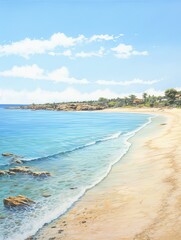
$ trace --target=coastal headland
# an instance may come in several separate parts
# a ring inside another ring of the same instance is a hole
[[[152,119],[152,123],[143,128],[133,137],[129,140],[132,144],[128,152],[118,163],[114,165],[110,173],[103,181],[93,188],[88,191],[67,213],[51,223],[43,227],[33,238],[38,240],[49,239],[76,240],[177,240],[181,240],[181,233],[180,229],[181,223],[181,152],[180,144],[181,140],[181,128],[180,124],[181,120],[181,109],[133,108],[116,108],[118,109],[102,110],[105,112],[128,112],[156,114],[156,117]]]

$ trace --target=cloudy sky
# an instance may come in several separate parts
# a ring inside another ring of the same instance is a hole
[[[180,26],[181,18],[181,0],[152,0],[148,1],[138,0],[15,0],[0,0],[0,103],[37,103],[97,99],[101,97],[120,97],[131,94],[135,94],[139,96],[144,92],[160,95],[166,89],[172,87],[180,89],[181,85],[181,30]]]

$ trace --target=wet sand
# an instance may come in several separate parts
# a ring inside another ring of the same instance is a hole
[[[133,138],[129,140],[132,144],[129,151],[118,163],[114,165],[108,176],[100,183],[89,191],[63,216],[42,228],[34,238],[40,240],[46,239],[51,240],[55,239],[68,240],[167,240],[181,240],[181,141],[181,110],[177,109],[134,109],[119,109],[103,110],[110,112],[134,112],[155,113],[160,115],[152,120],[154,121],[138,132]]]

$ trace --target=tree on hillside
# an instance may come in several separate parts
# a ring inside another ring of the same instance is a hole
[[[177,91],[175,89],[171,88],[169,90],[168,88],[165,92],[165,96],[167,99],[169,104],[173,104],[176,98]]]
[[[132,94],[132,95],[129,96],[129,99],[131,106],[136,98],[136,96]]]
[[[109,101],[109,99],[101,97],[98,99],[99,104],[104,105],[102,106],[107,106]]]
[[[156,98],[153,94],[152,97],[150,94],[147,99],[147,102],[148,106],[153,107],[154,107],[155,102],[157,101],[157,96]]]
[[[147,93],[143,93],[143,100],[145,104],[147,101],[147,97],[148,97]]]

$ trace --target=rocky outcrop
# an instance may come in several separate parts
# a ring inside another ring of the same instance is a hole
[[[2,153],[2,156],[7,157],[11,157],[16,156],[12,153],[11,153],[5,152],[7,153]]]
[[[16,167],[12,168],[9,169],[10,172],[19,173],[31,174],[33,172],[28,168],[30,167],[24,166],[20,167]]]
[[[101,110],[104,108],[102,106],[96,105],[81,104],[79,104],[78,106],[77,104],[76,111],[90,111]]]
[[[3,200],[4,206],[9,207],[16,207],[25,206],[29,206],[34,203],[35,203],[34,201],[24,196],[20,195],[14,197],[12,196],[11,196],[7,198],[6,198]]]
[[[3,153],[1,154],[3,155],[1,156],[10,158],[12,164],[13,163],[18,164],[22,164],[23,162],[22,158],[24,157],[20,156],[19,156],[15,154],[7,152]]]
[[[23,164],[23,161],[19,159],[15,159],[17,158],[13,159],[12,158],[12,162],[18,164]]]
[[[32,172],[31,176],[32,175],[35,177],[45,177],[50,176],[52,175],[48,172]]]
[[[16,173],[8,170],[7,173],[9,175],[16,175]]]
[[[68,103],[58,103],[50,104],[52,103],[42,104],[35,104],[24,106],[20,106],[15,108],[22,109],[41,110],[61,111],[90,111],[101,110],[106,108],[106,106],[102,105],[98,102],[70,102]]]
[[[47,198],[51,196],[51,194],[45,193],[41,195],[46,198]]]
[[[50,173],[45,171],[39,172],[34,171],[30,170],[30,167],[26,166],[20,166],[22,167],[17,167],[11,168],[8,170],[0,170],[0,176],[9,175],[16,175],[18,173],[26,174],[31,175],[35,177],[47,177],[52,175]]]
[[[14,175],[17,174],[8,170],[0,170],[0,176],[7,175]]]
[[[48,172],[42,171],[44,172],[35,172],[31,170],[30,169],[29,167],[25,166],[21,167],[19,167],[11,168],[9,170],[10,172],[21,173],[22,173],[34,176],[35,177],[45,177],[50,176],[52,175]]]
[[[8,173],[8,171],[6,170],[0,170],[0,176],[7,175]]]

